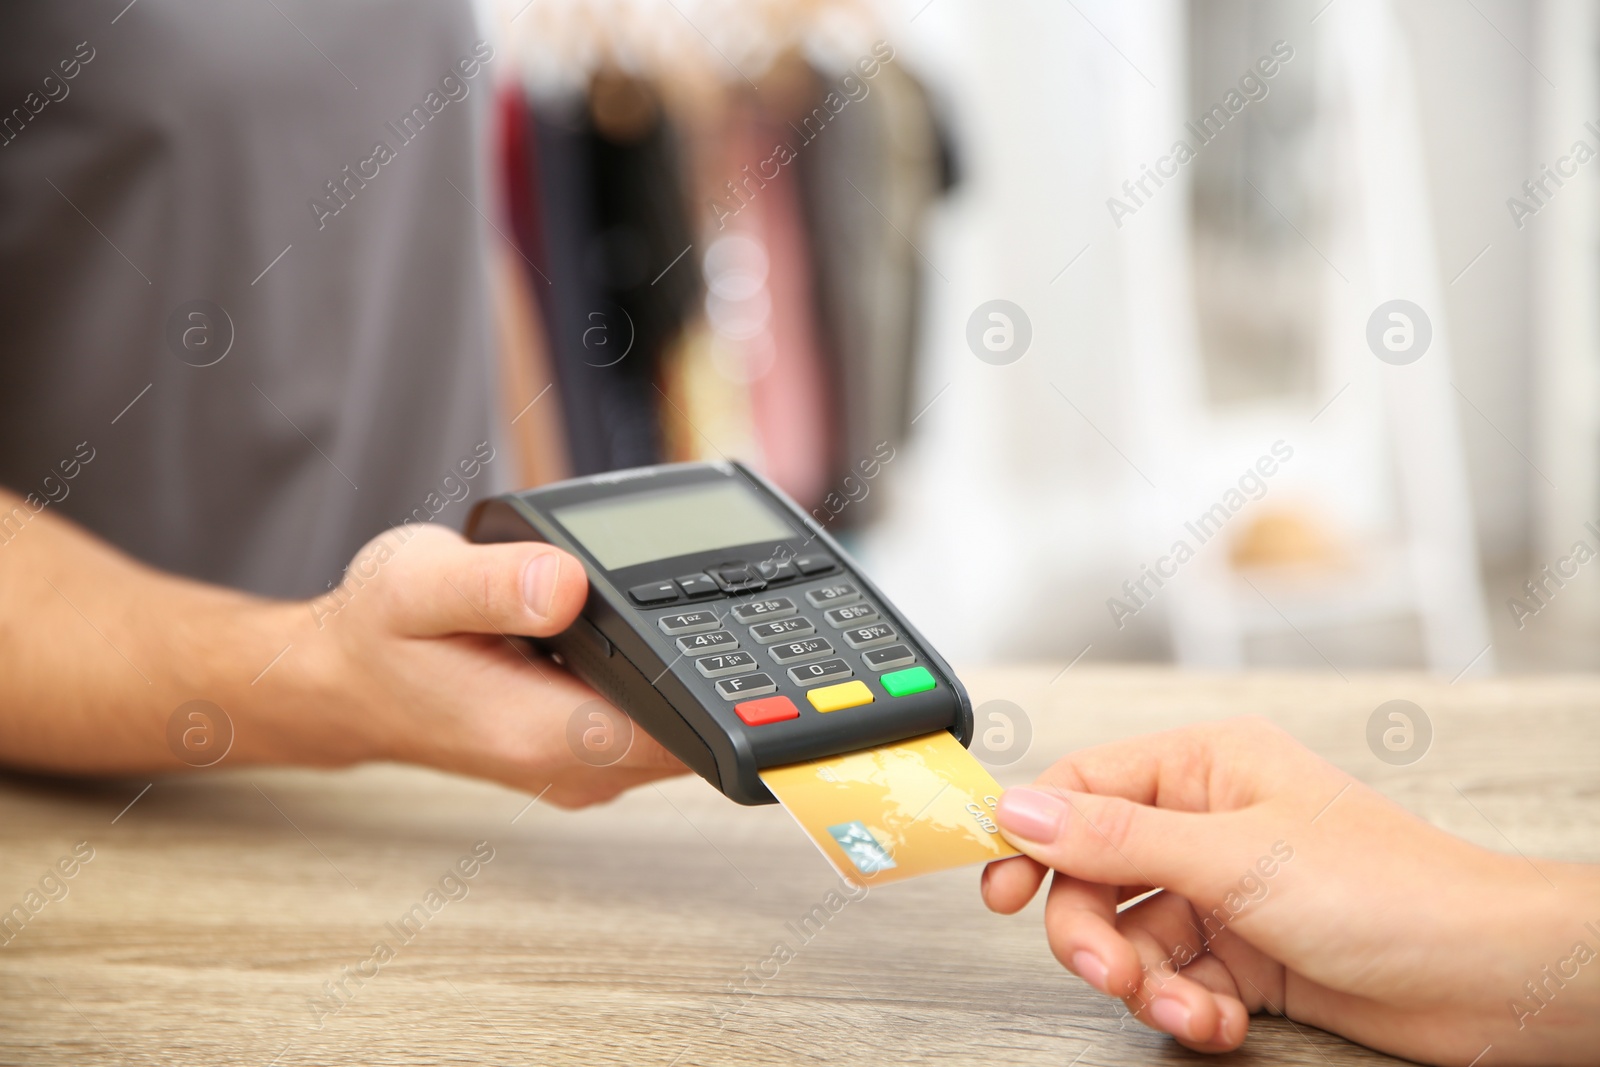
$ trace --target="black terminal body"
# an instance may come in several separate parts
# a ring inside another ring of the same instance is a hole
[[[738,463],[684,463],[605,473],[484,500],[473,509],[466,536],[479,543],[537,540],[557,545],[583,560],[591,586],[585,608],[575,624],[559,635],[536,641],[726,796],[745,805],[775,802],[758,773],[766,768],[855,751],[947,728],[966,746],[974,729],[970,700],[954,673],[823,529],[771,484]]]

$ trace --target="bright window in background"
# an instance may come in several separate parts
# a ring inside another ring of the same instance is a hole
[[[1308,32],[1304,6],[1275,0],[1191,0],[1189,7],[1189,144],[1200,146],[1191,164],[1194,283],[1207,398],[1215,407],[1262,401],[1311,401],[1327,267],[1313,246],[1321,247],[1326,198],[1316,99],[1315,33]],[[1262,76],[1262,59],[1274,74]]]

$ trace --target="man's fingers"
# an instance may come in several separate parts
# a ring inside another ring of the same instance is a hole
[[[688,768],[652,736],[634,724],[632,741],[625,755],[615,766],[622,770],[637,771],[641,774],[667,776],[684,773]]]
[[[482,633],[542,637],[561,632],[573,622],[585,603],[589,586],[581,562],[558,548],[535,541],[480,545],[470,544],[452,531],[432,526],[402,526],[381,535],[356,555],[341,591],[351,600],[361,597],[365,584],[375,585],[396,629],[409,636],[426,637],[457,633]]]
[[[542,801],[558,808],[574,810],[605,802],[639,786],[684,773],[686,769],[680,764],[676,769],[624,769],[617,767],[594,769],[575,769],[560,777],[542,794]]]
[[[1209,900],[1244,868],[1263,845],[1251,840],[1248,826],[1253,821],[1247,812],[1203,814],[1145,806],[1119,797],[1052,789],[1012,788],[1003,794],[996,816],[1011,843],[1041,863],[1084,880],[1111,885],[1139,884],[1170,887],[1192,899]]]

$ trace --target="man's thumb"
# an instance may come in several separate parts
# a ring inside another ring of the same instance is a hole
[[[383,579],[384,598],[397,628],[408,635],[421,637],[457,633],[487,633],[539,637],[557,634],[571,624],[585,605],[589,585],[581,562],[559,548],[539,542],[518,542],[482,545],[469,544],[454,532],[435,527],[400,527],[367,547],[356,561],[384,541],[399,541]]]

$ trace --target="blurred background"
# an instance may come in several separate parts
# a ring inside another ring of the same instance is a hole
[[[1600,152],[1600,12],[1593,3],[1483,0],[1114,0],[696,2],[692,0],[479,0],[504,63],[494,140],[500,231],[523,285],[500,295],[501,329],[520,356],[504,387],[529,481],[666,460],[739,458],[766,472],[846,542],[936,645],[958,662],[1152,660],[1202,667],[1421,668],[1447,678],[1600,667],[1600,446],[1600,268],[1594,156]]]

